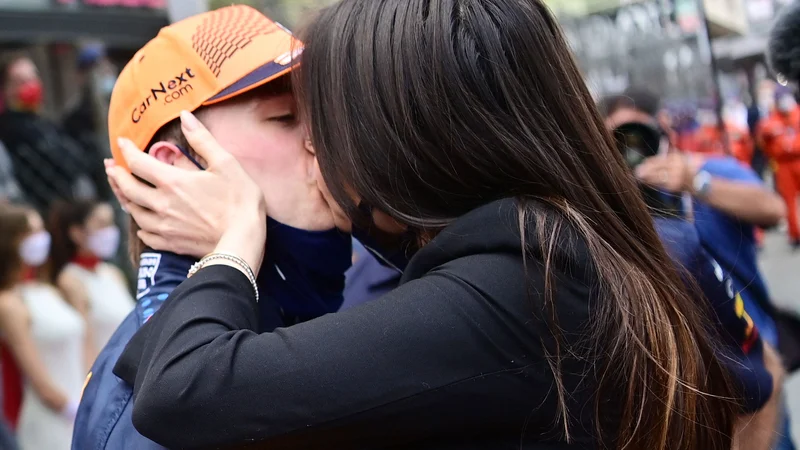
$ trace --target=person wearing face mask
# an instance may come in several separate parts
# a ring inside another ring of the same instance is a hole
[[[775,91],[775,101],[774,108],[770,115],[759,123],[757,133],[757,139],[765,154],[773,161],[775,169],[775,181],[776,189],[783,198],[787,209],[788,235],[790,244],[794,250],[800,249],[800,221],[798,217],[797,198],[800,193],[800,138],[800,109],[797,104],[791,89],[779,85]]]
[[[22,404],[16,422],[20,449],[44,449],[69,450],[72,430],[85,373],[83,352],[84,348],[85,325],[79,313],[66,302],[57,288],[46,280],[44,267],[50,253],[51,239],[39,214],[32,209],[11,205],[0,205],[0,284],[0,331],[5,349],[3,363],[5,376],[7,366],[17,366],[22,376]],[[4,397],[9,395],[10,380],[4,378]]]
[[[53,236],[53,248],[51,254],[50,281],[62,291],[67,301],[83,314],[88,326],[86,356],[88,369],[97,353],[108,341],[114,332],[134,306],[134,301],[122,271],[107,261],[116,256],[120,241],[120,230],[114,223],[113,209],[109,204],[89,201],[72,201],[54,203],[50,213],[48,226]]]
[[[28,202],[42,214],[47,212],[51,203],[58,199],[81,198],[96,198],[103,183],[98,177],[98,173],[102,174],[102,166],[96,153],[83,147],[54,122],[40,115],[45,93],[36,66],[29,57],[23,54],[10,54],[0,62],[0,88],[6,109],[0,113],[0,139],[6,146],[13,163],[17,180]]]

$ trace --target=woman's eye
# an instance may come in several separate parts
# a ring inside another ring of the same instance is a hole
[[[295,123],[297,117],[293,114],[285,114],[285,115],[270,117],[267,121],[277,122],[285,124],[291,124]]]

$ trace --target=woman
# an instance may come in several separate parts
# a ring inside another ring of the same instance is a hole
[[[20,449],[70,449],[72,426],[85,374],[83,363],[83,344],[85,328],[82,318],[61,296],[57,289],[45,281],[40,281],[35,274],[46,261],[49,253],[51,239],[40,216],[32,209],[0,204],[0,290],[0,331],[24,377],[23,400],[17,431]]]
[[[212,252],[127,348],[117,366],[117,374],[135,385],[134,422],[140,432],[165,446],[187,448],[261,441],[267,447],[332,448],[532,448],[729,449],[736,410],[729,376],[715,355],[717,344],[671,264],[635,185],[604,127],[557,24],[543,4],[533,0],[345,0],[323,11],[306,30],[299,92],[318,161],[318,186],[329,202],[338,227],[375,242],[372,247],[402,249],[413,257],[405,269],[400,287],[371,303],[272,333],[256,334],[254,282],[266,235],[263,217],[267,208],[253,183],[192,115],[183,114],[184,131],[195,150],[209,162],[207,171],[186,177],[140,153],[125,140],[119,143],[132,172],[154,185],[148,187],[117,166],[108,172],[149,246],[202,256],[210,247],[185,230],[203,218],[220,232]]]
[[[58,286],[69,303],[83,314],[91,332],[87,348],[87,356],[89,365],[133,307],[134,303],[123,274],[115,265],[105,262],[117,254],[120,240],[120,230],[114,223],[114,211],[108,203],[84,201],[58,202],[51,209],[48,226],[53,236],[50,275],[52,283]]]

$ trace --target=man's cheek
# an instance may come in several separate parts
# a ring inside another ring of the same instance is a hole
[[[240,159],[240,161],[248,174],[254,181],[262,187],[280,185],[286,186],[290,182],[297,178],[293,164],[287,164],[287,160],[273,153],[266,153],[250,156]]]

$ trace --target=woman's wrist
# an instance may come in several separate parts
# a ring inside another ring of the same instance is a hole
[[[243,218],[235,222],[230,229],[225,232],[212,253],[226,253],[240,258],[249,266],[253,273],[258,274],[264,255],[266,239],[266,214],[258,217]],[[233,262],[224,260],[215,260],[213,264],[222,264],[236,267]]]
[[[247,262],[235,255],[228,253],[217,252],[207,255],[197,263],[192,266],[189,271],[187,276],[191,277],[201,269],[208,266],[217,265],[224,265],[233,268],[237,270],[246,277],[252,287],[256,303],[259,301],[259,293],[257,281],[257,277]]]

